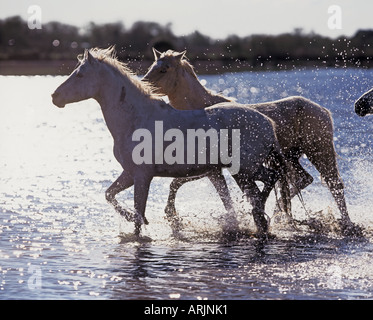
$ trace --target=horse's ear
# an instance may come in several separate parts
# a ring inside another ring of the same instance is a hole
[[[175,55],[175,58],[179,58],[181,60],[185,57],[186,53],[186,50],[182,51],[184,52],[178,53],[179,54]]]
[[[84,54],[79,54],[77,57],[78,61],[81,62],[83,60],[84,56]]]
[[[84,59],[87,60],[88,60],[88,62],[92,64],[95,63],[95,59],[92,55],[89,50],[85,49],[84,55]]]
[[[156,61],[160,58],[162,53],[153,47],[154,48],[152,48],[155,60]]]

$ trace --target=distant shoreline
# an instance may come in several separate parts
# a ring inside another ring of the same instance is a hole
[[[197,74],[222,74],[232,72],[257,71],[276,71],[293,70],[317,68],[321,69],[328,68],[362,68],[367,69],[373,67],[373,63],[368,60],[363,64],[358,65],[346,62],[328,63],[321,61],[290,61],[282,62],[266,61],[259,63],[257,62],[253,64],[249,61],[209,60],[197,60],[192,63],[196,70]],[[21,75],[29,76],[36,75],[69,75],[74,69],[77,64],[77,60],[0,60],[0,75],[5,76],[10,75],[14,76]],[[138,74],[144,74],[153,61],[144,60],[142,61],[128,61],[128,66]]]
[[[190,34],[179,36],[175,35],[170,24],[162,25],[155,22],[137,21],[129,29],[121,22],[98,24],[92,22],[84,28],[53,21],[43,24],[43,29],[30,29],[27,21],[18,15],[0,20],[0,75],[65,75],[70,73],[76,65],[76,57],[88,48],[106,48],[114,44],[119,59],[128,63],[130,68],[138,74],[144,74],[154,58],[152,47],[159,51],[174,50],[181,52],[187,49],[187,56],[199,74],[218,74],[247,71],[273,71],[333,68],[366,68],[373,67],[372,59],[373,55],[373,29],[360,29],[352,36],[341,36],[334,39],[311,32],[306,33],[302,28],[296,28],[292,31],[276,35],[262,34],[253,34],[245,36],[230,35],[223,39],[214,39],[196,30]]]

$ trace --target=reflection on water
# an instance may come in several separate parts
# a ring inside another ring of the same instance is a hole
[[[241,103],[274,99],[286,94],[302,94],[330,108],[335,114],[337,151],[343,156],[339,160],[346,187],[347,200],[352,219],[365,227],[366,240],[343,239],[332,229],[317,233],[301,227],[296,231],[284,222],[274,218],[270,227],[274,237],[263,242],[254,237],[254,226],[248,205],[243,202],[236,186],[229,180],[238,213],[240,232],[235,239],[221,233],[221,226],[224,219],[224,207],[206,179],[186,185],[181,189],[176,205],[182,220],[182,230],[178,233],[174,233],[163,213],[170,179],[153,179],[147,209],[147,216],[150,223],[144,230],[141,241],[133,240],[133,226],[119,218],[105,200],[104,191],[121,171],[112,154],[112,140],[107,130],[98,105],[92,100],[58,109],[51,104],[50,94],[64,79],[60,77],[0,77],[0,86],[4,89],[2,97],[0,139],[0,299],[285,299],[373,299],[372,237],[371,190],[373,176],[369,167],[372,160],[371,137],[373,126],[371,119],[361,119],[354,116],[352,108],[353,101],[372,83],[372,71],[347,71],[335,71],[333,84],[328,81],[331,71],[294,73],[247,73],[225,76],[222,82],[219,76],[204,76],[207,85],[216,90],[228,89],[239,97]],[[338,215],[332,198],[305,158],[303,163],[315,178],[315,183],[302,194],[310,214],[306,213],[299,200],[294,199],[294,215],[298,220],[312,216],[329,226]],[[132,206],[133,189],[129,189],[118,196],[118,200]],[[276,200],[271,196],[266,210],[270,216]],[[16,86],[24,88],[23,95],[14,95]],[[358,89],[354,82],[357,78],[361,84]]]

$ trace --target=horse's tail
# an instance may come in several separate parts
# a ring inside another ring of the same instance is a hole
[[[290,173],[288,169],[288,164],[278,144],[276,144],[272,149],[268,159],[268,164],[271,168],[275,170],[278,175],[278,181],[280,193],[280,199],[278,199],[280,207],[284,210],[287,215],[291,216],[291,203],[290,182],[290,178],[289,180]]]

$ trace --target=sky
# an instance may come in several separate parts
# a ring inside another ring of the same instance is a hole
[[[87,1],[79,0],[0,0],[0,19],[11,16],[18,15],[27,20],[32,14],[27,12],[31,5],[38,5],[41,13],[41,23],[56,21],[82,27],[91,22],[98,24],[121,21],[126,28],[130,28],[133,23],[140,20],[157,22],[163,25],[171,22],[173,32],[179,36],[189,34],[197,30],[202,33],[216,39],[222,39],[230,35],[245,36],[255,34],[270,34],[274,35],[287,32],[291,32],[296,28],[302,28],[306,32],[313,32],[333,38],[343,35],[351,36],[359,29],[373,29],[373,0],[367,0],[91,0]],[[332,6],[338,6],[339,12],[327,10]]]

